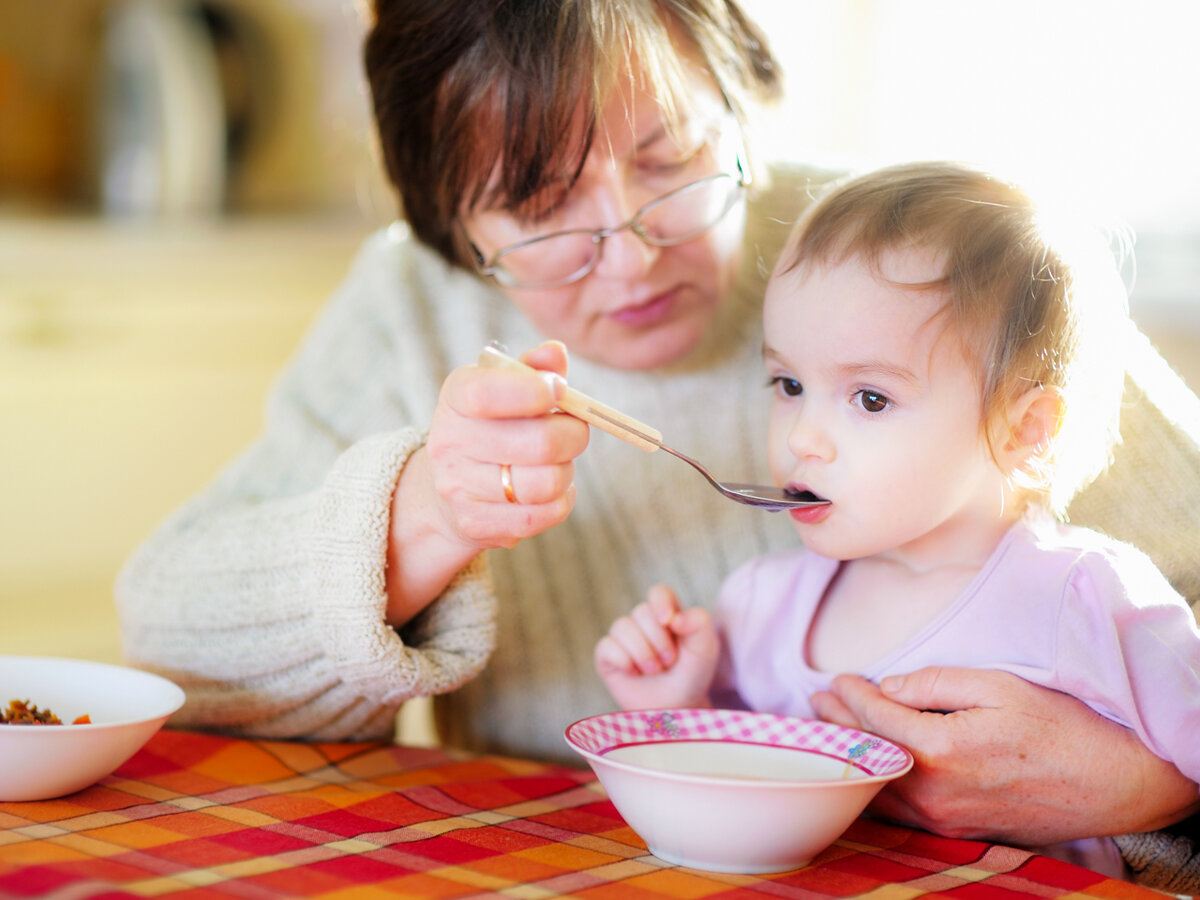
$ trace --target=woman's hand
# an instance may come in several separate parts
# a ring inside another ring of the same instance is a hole
[[[598,642],[594,656],[595,668],[616,703],[623,709],[643,709],[686,706],[709,707],[708,691],[716,669],[719,646],[711,616],[702,608],[682,609],[674,592],[661,584],[650,590],[647,601],[637,606],[629,615],[614,622],[608,634]]]
[[[539,374],[467,365],[453,371],[443,383],[425,447],[409,458],[394,495],[388,563],[389,623],[400,626],[432,601],[463,566],[484,550],[512,546],[565,520],[575,501],[573,460],[588,446],[588,425],[574,417],[553,412],[567,368],[567,354],[561,342],[546,342],[521,357],[526,364],[543,371]],[[512,498],[505,492],[506,475]]]
[[[1150,753],[1132,731],[1104,718],[1073,697],[998,671],[934,667],[883,679],[879,687],[857,676],[839,675],[830,690],[813,696],[814,709],[821,718],[873,732],[907,747],[917,759],[913,771],[880,793],[871,808],[874,813],[947,836],[983,839],[1033,847],[1082,837],[1156,830],[1200,809],[1198,788],[1169,763]]]

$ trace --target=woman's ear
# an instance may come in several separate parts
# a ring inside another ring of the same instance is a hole
[[[1061,391],[1056,387],[1037,386],[1027,391],[1010,404],[1005,419],[1005,433],[997,445],[1006,467],[1010,471],[1021,468],[1026,461],[1041,454],[1048,448],[1060,429],[1064,410],[1064,401]]]

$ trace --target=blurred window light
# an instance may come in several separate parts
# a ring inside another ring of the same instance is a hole
[[[1039,190],[1074,198],[1092,214],[1128,225],[1136,234],[1137,275],[1133,296],[1200,307],[1200,119],[1194,111],[1200,96],[1200,55],[1195,52],[1192,8],[1169,0],[788,0],[746,0],[747,9],[764,27],[784,67],[787,91],[783,104],[767,118],[761,133],[769,155],[857,169],[899,160],[953,158],[995,168]]]

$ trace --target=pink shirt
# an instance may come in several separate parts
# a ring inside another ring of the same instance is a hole
[[[1200,782],[1200,631],[1190,609],[1146,556],[1134,548],[1085,529],[1064,525],[1045,517],[1028,516],[1012,527],[966,590],[910,641],[857,674],[874,681],[933,665],[999,669],[1079,698],[1100,713],[1133,729],[1152,751],[1175,764],[1190,779]],[[804,717],[813,716],[808,697],[828,687],[835,673],[816,671],[805,663],[805,635],[819,602],[841,563],[801,549],[751,559],[725,580],[715,613],[722,638],[722,658],[712,696],[716,704]]]

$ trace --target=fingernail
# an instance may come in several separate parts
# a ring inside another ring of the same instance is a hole
[[[558,400],[561,397],[566,385],[565,379],[557,373],[550,371],[543,371],[541,374],[543,379],[549,388],[553,397]]]
[[[884,678],[880,683],[880,688],[883,693],[896,693],[900,691],[903,686],[904,681],[904,677],[899,675],[892,675]]]

